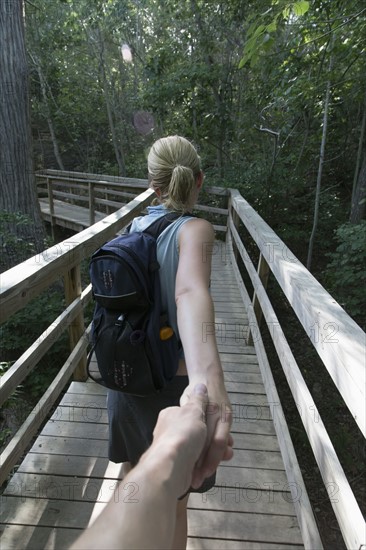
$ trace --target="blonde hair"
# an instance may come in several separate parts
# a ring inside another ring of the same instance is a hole
[[[192,206],[192,201],[193,193],[196,188],[196,180],[201,171],[200,158],[192,144],[186,139],[180,136],[169,136],[158,140],[151,147],[148,157],[148,169],[150,185],[154,190],[160,189],[160,201],[166,208],[184,212],[188,207]]]

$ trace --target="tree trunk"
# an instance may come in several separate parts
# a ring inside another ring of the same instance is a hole
[[[307,261],[307,268],[310,272],[311,267],[314,243],[318,223],[321,185],[323,165],[324,163],[325,147],[327,135],[328,118],[331,86],[330,76],[329,75],[326,91],[324,105],[322,138],[321,142],[319,163],[317,179],[316,190],[315,205],[314,209],[313,226],[309,242]],[[329,68],[328,70],[330,75],[333,67],[333,52],[330,56]]]
[[[355,186],[352,198],[352,206],[351,213],[349,221],[354,224],[360,223],[365,217],[366,211],[366,149],[363,152],[363,159],[361,169],[359,172],[356,186]]]
[[[8,268],[30,255],[43,249],[45,231],[42,220],[36,189],[32,155],[32,141],[30,119],[28,71],[25,48],[24,35],[23,6],[22,0],[16,0],[9,2],[0,2],[0,65],[2,72],[0,83],[0,211],[10,214],[21,213],[29,218],[29,224],[17,224],[8,217],[6,225],[2,224],[2,231],[0,235],[0,246],[6,246],[2,251],[2,268]],[[11,231],[17,246],[12,246],[8,238]],[[27,246],[19,247],[19,239],[27,242]]]
[[[352,223],[358,223],[365,215],[366,184],[366,151],[364,147],[364,143],[366,124],[366,94],[365,92],[364,108],[357,156],[354,177],[352,193],[350,219],[348,220]],[[361,170],[360,169],[362,158],[363,160]]]
[[[103,87],[103,92],[106,105],[107,112],[110,130],[116,159],[118,164],[120,176],[125,176],[126,174],[125,164],[120,144],[118,139],[114,121],[113,114],[112,104],[109,93],[109,86],[107,77],[106,72],[105,64],[104,47],[104,43],[102,35],[99,29],[98,33],[98,37],[100,41],[100,71],[102,79]]]
[[[220,93],[220,86],[224,86],[224,81],[215,80],[210,82],[210,85],[213,95],[215,101],[218,133],[216,137],[217,141],[216,148],[218,172],[221,178],[224,178],[224,165],[223,152],[227,130],[227,123],[224,114],[225,107],[223,98],[223,94]],[[191,0],[191,9],[197,25],[199,37],[204,40],[201,40],[200,48],[209,72],[213,70],[215,63],[210,51],[207,50],[206,45],[209,41],[210,33],[207,32],[202,20],[200,9],[195,0]]]
[[[38,58],[31,54],[30,55],[38,74],[43,100],[43,106],[45,115],[48,125],[53,145],[54,153],[59,169],[63,171],[65,170],[61,156],[56,136],[49,106],[46,85],[46,81],[42,69],[40,61]]]

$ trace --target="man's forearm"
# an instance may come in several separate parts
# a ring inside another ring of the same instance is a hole
[[[176,511],[176,504],[178,496],[175,481],[176,471],[172,457],[163,455],[155,449],[151,448],[141,459],[138,465],[121,482],[124,486],[130,482],[136,489],[133,498],[134,502],[123,499],[119,502],[112,501],[108,503],[91,527],[84,532],[71,549],[75,550],[97,548],[127,550],[154,549],[170,548],[174,534]]]

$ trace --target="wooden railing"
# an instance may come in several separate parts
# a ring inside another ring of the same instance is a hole
[[[227,218],[227,225],[217,225],[218,230],[227,229],[227,247],[249,317],[250,338],[256,350],[282,453],[305,546],[309,549],[321,548],[321,542],[317,537],[312,510],[307,498],[300,471],[258,326],[262,316],[266,322],[294,399],[297,405],[347,547],[358,549],[362,547],[365,527],[361,512],[315,405],[297,364],[266,292],[266,281],[270,272],[275,277],[304,328],[304,338],[310,339],[338,388],[361,431],[365,433],[365,336],[363,332],[294,256],[286,246],[237,191],[211,188],[212,196],[229,196],[228,208],[213,206],[198,206],[208,214]],[[1,455],[0,483],[4,482],[19,458],[31,441],[71,377],[81,380],[85,380],[85,361],[89,327],[85,331],[83,309],[91,299],[91,287],[81,288],[80,263],[125,226],[151,202],[154,192],[146,189],[127,204],[91,227],[39,254],[1,275],[0,306],[0,322],[4,322],[47,288],[63,273],[67,308],[1,378],[0,405],[4,402],[32,370],[64,331],[69,330],[72,343],[71,354],[44,395]],[[55,182],[79,185],[81,180],[82,190],[96,194],[96,187],[103,185],[109,190],[112,183],[103,176],[92,179],[89,175],[77,175],[67,182],[65,173],[55,175]],[[244,226],[259,250],[259,261],[254,265],[240,235]],[[254,287],[254,295],[249,297],[236,260],[241,259]],[[118,193],[128,193],[125,185],[136,185],[140,189],[141,182],[126,182],[121,184]],[[48,189],[54,187],[48,170]],[[88,194],[87,199],[90,207],[91,202]]]
[[[94,225],[96,212],[103,212],[108,214],[119,209],[124,204],[131,200],[140,192],[148,188],[148,180],[79,172],[71,172],[55,170],[44,170],[36,173],[39,198],[47,198],[51,217],[51,225],[55,225],[57,221],[55,213],[55,199],[81,206],[89,210],[89,224]],[[227,209],[209,205],[199,204],[195,208],[195,212],[204,212],[212,215],[225,216],[225,225],[213,224],[216,231],[226,231],[226,225]],[[210,187],[204,190],[212,196],[227,196],[227,189]]]
[[[258,326],[263,315],[301,418],[337,519],[347,548],[358,549],[365,547],[365,522],[359,507],[310,392],[305,382],[265,289],[268,273],[273,274],[304,329],[304,337],[310,340],[332,378],[360,430],[365,437],[366,399],[365,359],[366,355],[365,334],[362,330],[305,268],[284,243],[236,190],[230,190],[227,242],[237,279],[248,314],[252,341],[256,349],[269,402],[274,404],[272,413],[282,454],[293,494],[293,498],[306,548],[318,548],[318,542],[313,539],[312,527],[313,521],[311,509],[307,501],[299,498],[299,482],[301,475],[296,457],[293,452],[288,430]],[[259,250],[259,264],[254,265],[240,235],[240,230],[244,226]],[[243,282],[236,259],[241,258],[254,289],[254,296],[250,298]]]

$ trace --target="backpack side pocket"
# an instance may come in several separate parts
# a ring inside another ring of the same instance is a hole
[[[94,348],[101,377],[104,383],[108,388],[123,392],[141,396],[150,394],[156,392],[151,371],[150,362],[145,350],[145,344],[146,336],[143,330],[138,330],[134,329],[129,321],[127,316],[120,316],[115,323],[106,326],[99,336]]]

